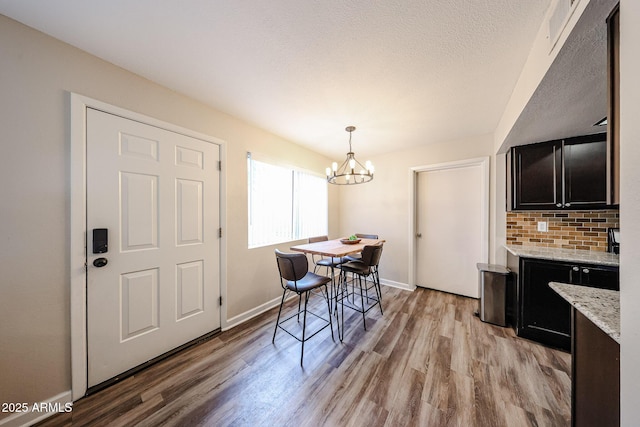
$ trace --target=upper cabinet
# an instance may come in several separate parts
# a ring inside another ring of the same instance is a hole
[[[605,133],[597,134],[514,147],[510,151],[508,158],[509,184],[508,189],[508,209],[519,210],[598,209],[607,207],[607,138]]]
[[[608,62],[608,159],[608,166],[610,174],[608,192],[610,205],[619,205],[619,189],[620,141],[619,137],[620,133],[619,107],[620,91],[619,63],[620,59],[619,39],[619,4],[613,11],[607,20]]]

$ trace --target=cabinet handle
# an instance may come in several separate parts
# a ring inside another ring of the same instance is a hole
[[[570,207],[571,205],[571,203],[567,203],[566,202],[565,207]]]
[[[575,266],[571,269],[573,269],[573,271],[577,272],[579,271],[579,267]]]
[[[556,206],[556,207],[560,207],[558,208],[562,207],[562,204],[561,203],[557,203]]]
[[[585,268],[581,271],[585,274],[588,274],[589,273],[589,269],[588,268]]]

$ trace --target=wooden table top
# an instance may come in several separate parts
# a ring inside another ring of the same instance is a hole
[[[362,239],[358,244],[344,244],[338,239],[292,246],[289,250],[330,257],[341,257],[352,254],[361,252],[366,245],[373,245],[386,242],[385,240],[377,239]]]

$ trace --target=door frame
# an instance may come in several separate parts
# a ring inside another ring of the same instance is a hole
[[[409,171],[409,229],[408,240],[409,244],[408,257],[408,283],[413,290],[417,287],[416,279],[417,275],[417,240],[416,233],[418,212],[417,201],[417,184],[418,174],[422,172],[462,168],[473,166],[481,166],[482,179],[480,182],[483,203],[482,210],[482,252],[481,259],[477,262],[488,263],[489,255],[489,220],[490,216],[489,205],[490,207],[489,192],[490,172],[489,168],[490,164],[490,156],[476,158],[435,164],[411,167]]]
[[[70,251],[69,255],[70,281],[71,384],[72,401],[76,400],[86,395],[88,366],[87,357],[87,296],[86,292],[87,276],[86,262],[87,220],[86,194],[87,188],[87,161],[86,114],[87,108],[91,108],[173,132],[202,140],[219,146],[221,163],[226,165],[226,142],[222,140],[93,99],[69,91],[70,123],[69,129],[70,145],[70,171],[69,175],[70,197],[69,213]],[[227,275],[226,261],[227,257],[227,249],[226,233],[222,233],[220,240],[220,293],[223,303],[220,308],[220,324],[222,329],[226,327]],[[220,207],[220,227],[226,230],[226,168],[221,168],[219,189]]]

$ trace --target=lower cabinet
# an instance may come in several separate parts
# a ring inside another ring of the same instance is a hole
[[[576,309],[573,308],[572,345],[572,425],[581,427],[586,426],[620,426],[620,345]]]
[[[519,309],[520,314],[517,329],[517,335],[526,338],[554,347],[560,348],[569,351],[571,344],[570,340],[571,326],[571,305],[548,286],[549,282],[571,283],[571,266],[560,263],[522,259],[521,264],[519,286],[520,290]]]
[[[517,267],[516,332],[518,336],[536,341],[543,344],[569,351],[571,347],[571,305],[548,286],[549,282],[559,282],[608,289],[619,290],[619,271],[618,267],[544,260],[540,259],[520,258]],[[509,266],[513,265],[514,261],[510,259]]]

